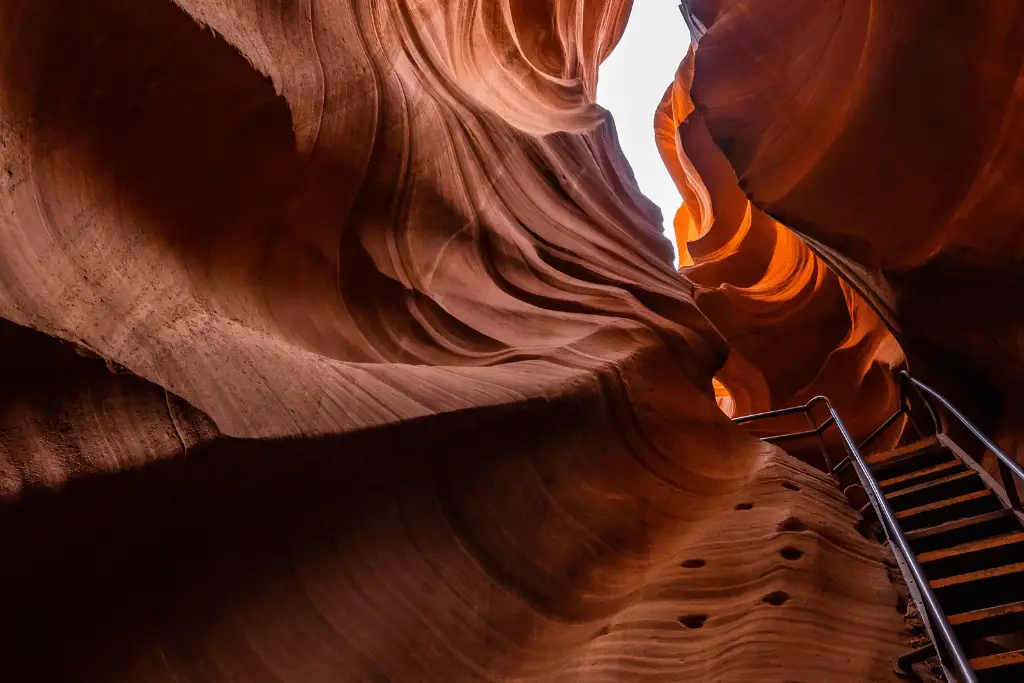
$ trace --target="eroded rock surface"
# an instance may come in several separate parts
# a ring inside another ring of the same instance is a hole
[[[359,2],[0,0],[0,334],[5,382],[0,420],[0,594],[4,671],[15,680],[162,682],[472,681],[887,680],[902,624],[880,549],[854,531],[854,516],[825,477],[737,430],[716,408],[711,381],[726,357],[726,342],[695,304],[692,281],[677,275],[654,208],[636,189],[608,116],[592,102],[599,61],[614,47],[631,7],[627,1]]]
[[[684,200],[674,218],[674,228],[682,250],[681,271],[697,285],[697,304],[730,343],[730,358],[718,375],[733,414],[741,415],[801,404],[818,395],[828,396],[844,417],[856,438],[863,439],[896,410],[899,392],[893,372],[904,364],[903,353],[881,318],[855,288],[839,276],[790,229],[765,214],[746,197],[728,161],[711,137],[700,111],[696,111],[689,91],[693,83],[695,58],[703,53],[690,50],[660,105],[655,118],[655,133],[662,156]],[[900,434],[895,427],[883,437],[893,442]],[[807,423],[794,424],[793,431],[808,429]]]
[[[700,40],[692,91],[699,111],[715,141],[729,159],[753,204],[813,240],[872,302],[895,331],[915,370],[957,400],[984,429],[1001,431],[1003,446],[1020,457],[1021,390],[1024,386],[1024,307],[1017,301],[1024,285],[1021,178],[1024,167],[1024,79],[1024,5],[1018,1],[933,3],[926,0],[892,0],[758,3],[746,0],[695,0],[690,10],[706,32]]]

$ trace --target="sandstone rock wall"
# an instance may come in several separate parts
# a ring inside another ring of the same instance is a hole
[[[692,91],[699,113],[756,207],[815,241],[872,302],[895,331],[915,370],[962,405],[982,427],[1001,436],[1003,447],[1020,455],[1020,394],[1024,384],[1024,307],[1017,301],[1024,285],[1021,180],[1024,155],[1022,67],[1024,63],[1024,6],[1019,2],[948,2],[888,0],[760,3],[747,0],[693,0],[690,10],[707,31],[700,40]]]
[[[717,408],[710,381],[726,357],[727,343],[695,305],[692,282],[676,274],[655,210],[636,188],[607,114],[592,104],[597,65],[613,47],[628,15],[629,2],[582,2],[163,0],[0,0],[0,340],[4,379],[0,409],[1,667],[10,680],[169,682],[470,681],[889,680],[888,657],[903,647],[900,615],[881,550],[855,533],[853,515],[824,476],[737,430]]]
[[[712,139],[700,110],[695,110],[691,95],[695,62],[700,63],[703,48],[691,49],[659,106],[655,119],[655,134],[664,160],[684,200],[673,220],[677,238],[682,248],[681,271],[697,285],[697,304],[728,340],[732,353],[717,378],[726,390],[735,415],[739,415],[802,404],[818,394],[830,397],[857,439],[863,439],[898,408],[899,391],[893,374],[906,363],[901,349],[881,317],[852,285],[838,275],[792,231],[766,214],[747,198],[725,156]],[[895,426],[883,438],[891,443],[900,435]],[[794,431],[808,428],[806,424],[795,424]]]

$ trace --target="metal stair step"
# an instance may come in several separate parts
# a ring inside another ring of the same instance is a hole
[[[942,463],[957,460],[935,437],[927,439],[902,447],[870,456],[865,461],[878,480],[884,474],[886,478],[890,478],[926,469]]]
[[[999,509],[994,511],[908,532],[905,536],[916,554],[954,546],[969,541],[996,536],[1020,530],[1020,525],[1012,512],[1005,509]]]
[[[940,579],[933,580],[929,582],[933,589],[943,588],[1010,574],[1024,572],[1024,562],[1022,562],[952,576]]]
[[[894,511],[899,511],[924,505],[941,500],[985,489],[985,484],[974,470],[968,470],[906,488],[890,494],[885,495]]]
[[[982,683],[1019,683],[1024,680],[1024,650],[1015,650],[1002,653],[974,658],[970,660],[971,667],[974,669]]]
[[[895,513],[896,519],[905,532],[937,525],[957,519],[971,517],[987,512],[995,511],[1000,508],[1000,503],[990,490],[984,489],[970,493],[912,508]]]
[[[1024,542],[1024,531],[1017,531],[1012,533],[985,539],[979,539],[948,548],[921,553],[916,557],[920,563],[926,563],[994,547],[1010,544]]]
[[[956,458],[952,458],[935,466],[916,471],[879,481],[879,487],[886,493],[902,490],[931,480],[952,474],[958,470],[964,470],[968,469],[964,463]]]
[[[953,614],[977,610],[1024,600],[1024,561],[928,581],[945,612]]]
[[[870,466],[879,465],[887,461],[902,457],[909,454],[915,454],[941,445],[936,436],[932,436],[909,444],[871,455],[866,457],[865,460]]]
[[[953,547],[921,553],[916,557],[929,579],[938,579],[1002,565],[1024,562],[1024,531],[1017,531],[1009,534],[973,540]]]
[[[1010,633],[1021,630],[1024,626],[1024,601],[1010,603],[956,614],[948,615],[947,619],[960,641]]]

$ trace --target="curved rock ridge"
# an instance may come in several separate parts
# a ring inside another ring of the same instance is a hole
[[[695,0],[691,12],[708,29],[700,40],[692,91],[704,121],[755,205],[823,246],[838,268],[852,272],[851,282],[872,299],[895,330],[916,371],[957,401],[987,430],[1002,430],[1003,445],[1023,458],[1020,396],[1024,385],[1024,308],[1009,299],[1024,286],[1024,238],[1020,226],[1024,205],[1019,189],[1024,167],[1024,126],[1024,4],[1016,0],[990,3],[885,0],[759,3],[747,0]]]
[[[729,346],[695,303],[693,281],[675,272],[656,208],[638,191],[608,115],[592,102],[599,64],[617,42],[631,5],[625,0],[368,1],[170,0],[0,0],[0,374],[0,531],[6,555],[0,566],[0,657],[11,680],[206,683],[605,681],[889,680],[889,657],[907,646],[884,552],[855,531],[856,517],[824,475],[737,429],[716,406],[713,382]]]
[[[610,125],[583,133],[540,136],[521,131],[515,106],[498,115],[492,101],[462,88],[470,56],[457,52],[458,43],[481,45],[500,27],[476,17],[490,32],[445,26],[448,8],[430,5],[313,4],[293,18],[248,5],[184,4],[220,34],[205,30],[169,2],[151,15],[110,0],[93,9],[5,2],[4,25],[14,27],[4,63],[5,220],[17,229],[5,231],[1,314],[11,320],[85,345],[185,399],[209,415],[225,434],[250,437],[331,434],[435,413],[556,394],[590,372],[652,345],[666,345],[698,385],[726,348],[692,303],[691,287],[672,272],[654,208],[631,183]],[[625,10],[616,3],[556,3],[549,18],[557,28],[568,20],[594,43],[559,34],[560,57],[573,77],[508,89],[540,116],[557,102],[569,128],[583,125],[574,112],[605,116],[586,98],[596,67],[595,44],[613,43]],[[529,62],[492,50],[475,56],[477,70],[513,70]],[[47,52],[50,45],[65,45],[82,59],[70,65]]]
[[[655,115],[655,136],[664,160],[684,200],[673,220],[681,253],[681,271],[697,285],[697,304],[728,340],[731,348],[729,360],[717,376],[720,402],[738,415],[801,404],[817,395],[828,395],[856,435],[864,438],[897,409],[898,391],[892,372],[904,364],[903,353],[882,320],[852,286],[835,274],[796,234],[755,207],[744,194],[729,163],[715,143],[690,97],[696,53],[691,47]],[[894,428],[885,438],[896,439],[899,431]]]

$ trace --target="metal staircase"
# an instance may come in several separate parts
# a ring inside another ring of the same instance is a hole
[[[894,660],[895,671],[910,677],[912,664],[937,656],[948,680],[963,683],[1024,683],[1024,521],[1016,481],[1024,482],[1024,469],[1005,454],[942,395],[905,373],[900,374],[901,408],[858,447],[827,398],[819,396],[802,406],[735,418],[736,423],[750,423],[802,413],[812,429],[765,436],[762,440],[776,442],[813,438],[819,442],[825,469],[844,489],[859,482],[869,502],[861,511],[888,539],[933,644],[910,652]],[[995,479],[945,433],[940,415],[950,417],[994,455],[999,465],[1001,483]],[[861,453],[904,414],[910,418],[908,424],[918,432],[918,440],[868,456]],[[838,432],[846,457],[833,466],[834,457],[823,437],[832,426]],[[814,415],[826,417],[818,423]]]

